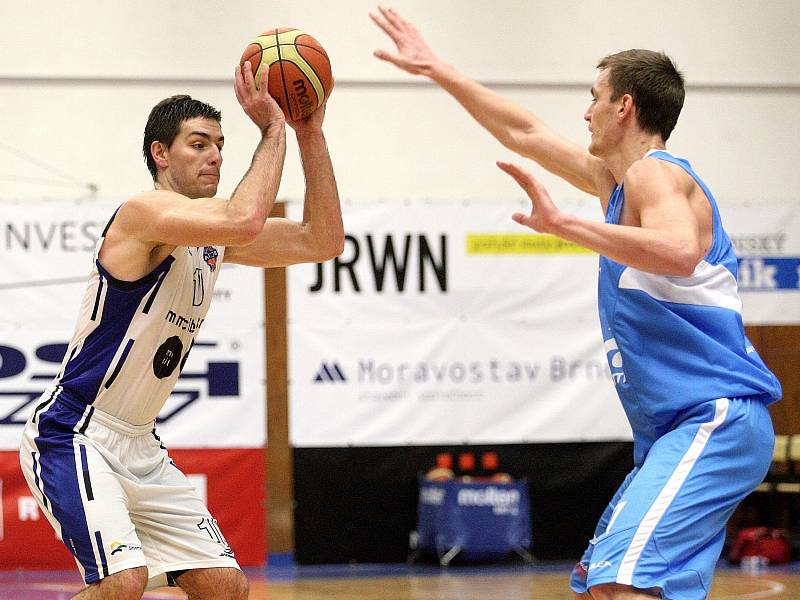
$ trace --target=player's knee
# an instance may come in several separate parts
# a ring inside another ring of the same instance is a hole
[[[127,569],[103,578],[99,583],[91,584],[74,598],[113,598],[117,600],[139,600],[144,593],[148,580],[148,572],[145,566]]]
[[[226,574],[224,581],[224,587],[225,593],[222,597],[228,598],[231,600],[247,600],[249,592],[249,584],[245,575],[240,571],[236,569],[230,569]]]

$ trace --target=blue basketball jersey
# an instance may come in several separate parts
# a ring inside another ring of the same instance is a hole
[[[605,349],[615,385],[634,434],[636,465],[640,464],[654,441],[668,430],[683,411],[713,399],[756,396],[768,404],[781,397],[781,386],[745,336],[737,285],[738,262],[732,244],[722,225],[717,205],[710,191],[685,160],[664,151],[652,151],[646,156],[679,165],[696,181],[708,199],[713,213],[713,239],[707,254],[689,277],[656,275],[635,269],[601,256],[598,305]],[[618,225],[624,202],[624,180],[615,188],[608,202],[606,223]]]

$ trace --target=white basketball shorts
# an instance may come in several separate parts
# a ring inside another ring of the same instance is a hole
[[[149,572],[148,589],[173,584],[176,573],[195,568],[238,567],[234,555],[217,524],[187,478],[173,463],[151,424],[134,426],[67,397],[59,387],[45,392],[25,426],[20,452],[21,466],[28,484],[47,517],[76,560],[85,582],[89,584],[125,569],[146,566]]]

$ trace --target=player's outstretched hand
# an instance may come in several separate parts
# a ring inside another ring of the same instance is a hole
[[[264,69],[262,73],[261,84],[257,89],[251,63],[246,61],[243,67],[237,64],[235,71],[234,89],[237,99],[244,111],[259,128],[264,131],[273,124],[283,127],[285,121],[285,115],[275,100],[269,95],[266,77],[269,70]]]
[[[553,202],[544,186],[529,173],[521,168],[514,164],[498,161],[497,166],[512,177],[523,189],[531,200],[532,206],[530,214],[514,213],[511,218],[516,222],[542,233],[552,233],[556,231],[561,212]]]
[[[395,54],[379,49],[374,51],[374,56],[390,63],[412,74],[429,74],[432,64],[438,60],[414,25],[402,17],[394,9],[380,6],[377,13],[369,13],[371,19],[390,37],[397,47],[397,53]]]

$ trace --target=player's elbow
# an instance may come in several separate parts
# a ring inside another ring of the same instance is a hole
[[[232,239],[229,245],[242,246],[246,246],[256,241],[261,233],[266,220],[266,215],[263,211],[253,210],[236,215],[233,221],[232,233],[231,234]]]
[[[527,122],[519,122],[508,125],[503,131],[498,134],[497,138],[500,143],[508,149],[518,154],[526,156],[530,155],[532,147],[535,147],[538,140],[535,129],[534,124],[526,121]]]
[[[508,128],[498,134],[497,138],[500,143],[509,150],[517,154],[525,154],[527,133],[525,130],[518,128]]]
[[[698,248],[684,247],[673,255],[672,259],[672,275],[682,277],[688,277],[692,275],[703,258],[703,252]]]
[[[344,250],[345,240],[344,231],[340,229],[330,234],[326,239],[324,243],[319,246],[319,257],[318,262],[322,262],[333,259],[341,255]]]

